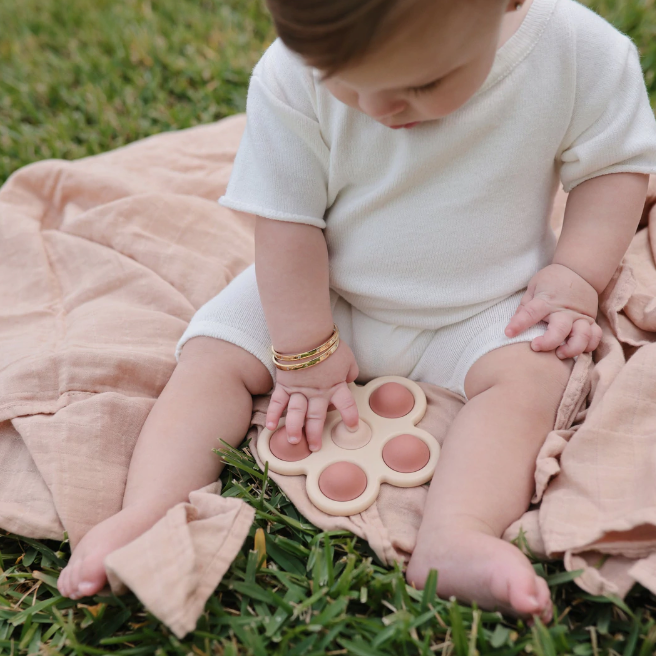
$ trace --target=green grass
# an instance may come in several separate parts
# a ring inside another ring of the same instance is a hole
[[[61,157],[70,159],[95,154],[159,132],[210,122],[245,109],[246,88],[250,71],[274,33],[259,0],[37,0],[0,0],[0,183],[17,167],[42,158]]]
[[[0,534],[0,654],[155,654],[237,655],[391,654],[395,656],[436,653],[462,655],[554,654],[645,656],[656,652],[656,602],[645,590],[637,586],[625,602],[592,598],[579,590],[559,564],[534,565],[551,584],[558,620],[548,627],[533,627],[439,599],[406,586],[401,569],[382,567],[364,542],[346,533],[325,534],[307,523],[269,480],[267,485],[248,454],[232,451],[231,464],[224,473],[224,495],[243,498],[256,508],[257,521],[242,551],[205,609],[196,632],[179,642],[131,596],[97,598],[75,602],[59,597],[54,583],[69,554],[68,544],[33,541]],[[155,133],[212,121],[243,109],[249,71],[274,33],[259,0],[0,0],[0,182],[20,166],[47,157],[75,158],[100,152]],[[654,0],[595,0],[591,5],[634,39],[641,51],[650,95],[656,102],[656,5]],[[267,561],[263,567],[253,549],[257,527],[265,529]]]
[[[233,449],[226,455],[230,465],[223,474],[224,495],[244,499],[256,509],[256,522],[243,549],[208,604],[195,632],[180,642],[132,597],[98,597],[77,602],[59,597],[54,580],[68,555],[68,546],[10,537],[0,538],[0,627],[0,654],[81,654],[228,655],[238,654],[300,656],[351,654],[359,656],[452,654],[458,656],[532,654],[551,656],[556,654],[650,656],[656,647],[653,596],[637,588],[626,601],[590,597],[577,589],[559,565],[534,565],[552,587],[557,619],[548,627],[539,624],[531,629],[521,622],[435,598],[434,585],[421,593],[406,584],[401,569],[382,566],[364,543],[346,532],[323,533],[303,519],[281,492],[256,469],[251,455]],[[266,537],[266,564],[253,548],[255,530],[262,528]]]
[[[43,158],[60,157],[71,159],[98,153],[159,132],[209,122],[244,109],[248,75],[257,58],[274,36],[269,19],[258,0],[0,0],[0,183],[21,166]],[[591,5],[634,39],[640,50],[652,99],[656,104],[656,0],[594,0]]]

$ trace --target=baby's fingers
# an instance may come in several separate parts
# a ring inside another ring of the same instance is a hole
[[[593,323],[591,327],[592,335],[591,339],[585,351],[588,352],[593,352],[599,345],[601,341],[603,334],[601,327],[597,323]]]
[[[326,418],[328,404],[328,400],[322,397],[313,397],[309,399],[308,408],[305,424],[305,432],[309,447],[312,452],[321,449],[322,439],[322,433]]]
[[[530,343],[534,351],[551,351],[556,349],[565,341],[572,331],[573,319],[571,315],[565,312],[557,312],[550,316],[547,330],[543,336],[536,338]]]
[[[538,323],[550,314],[551,310],[550,306],[542,298],[534,298],[528,302],[520,305],[508,324],[505,330],[505,334],[509,337],[513,337],[519,334]]]
[[[335,407],[340,413],[344,422],[348,428],[354,430],[358,428],[359,424],[359,415],[356,403],[348,386],[344,382],[332,396],[331,401]]]
[[[277,428],[279,421],[289,401],[289,394],[278,384],[273,391],[267,411],[266,420],[266,428],[270,430]]]
[[[289,401],[285,423],[289,442],[293,444],[299,444],[303,436],[303,428],[308,407],[308,400],[303,394],[296,392],[291,394]]]
[[[592,338],[592,328],[587,320],[579,319],[573,323],[570,335],[566,343],[556,349],[556,354],[559,358],[564,359],[575,357],[585,352]]]

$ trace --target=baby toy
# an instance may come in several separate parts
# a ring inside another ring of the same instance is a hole
[[[269,469],[283,475],[306,475],[306,488],[310,499],[315,506],[328,514],[344,516],[361,512],[370,506],[378,495],[381,482],[401,487],[419,486],[432,478],[440,448],[434,437],[415,426],[425,414],[427,403],[423,390],[414,382],[400,376],[385,376],[372,380],[362,387],[350,382],[349,387],[357,403],[360,421],[357,431],[351,432],[342,421],[340,413],[334,409],[328,412],[322,435],[322,445],[319,451],[311,452],[305,440],[298,444],[289,444],[283,417],[274,431],[264,429],[258,438],[257,449],[261,460],[269,463]]]

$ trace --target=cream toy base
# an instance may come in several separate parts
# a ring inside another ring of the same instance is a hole
[[[422,485],[432,478],[441,448],[433,436],[415,426],[425,414],[427,403],[423,390],[414,382],[400,376],[384,376],[373,380],[362,387],[350,382],[349,387],[357,403],[361,423],[356,432],[349,431],[343,422],[340,413],[334,409],[328,413],[322,436],[322,448],[311,453],[305,440],[295,446],[288,442],[284,417],[274,431],[265,428],[259,436],[257,445],[258,453],[263,462],[268,462],[270,470],[283,475],[306,475],[306,485],[309,498],[316,507],[329,514],[343,516],[359,513],[369,507],[378,496],[381,482],[401,487],[412,487]]]

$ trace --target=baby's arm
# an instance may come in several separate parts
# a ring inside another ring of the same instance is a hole
[[[257,217],[255,236],[255,252],[256,274],[261,300],[274,348],[283,353],[300,353],[320,345],[330,337],[333,327],[329,290],[329,274],[327,245],[321,229],[310,225]],[[284,409],[288,407],[286,425],[290,442],[297,443],[301,440],[303,425],[311,450],[317,450],[321,444],[321,435],[328,405],[332,402],[348,426],[356,428],[359,422],[357,407],[347,384],[358,376],[357,364],[348,345],[341,340],[338,349],[320,364],[301,370],[276,372],[276,383],[267,414],[266,424],[269,429],[275,428]]]
[[[599,295],[604,290],[622,259],[635,233],[643,211],[649,179],[648,175],[636,173],[616,173],[599,176],[582,183],[570,192],[567,202],[563,227],[554,258],[552,263],[567,266],[589,283]]]
[[[301,352],[313,348],[327,340],[333,332],[333,322],[330,304],[327,245],[321,229],[306,224],[281,221],[258,217],[256,221],[255,238],[255,256],[258,287],[269,330],[275,349],[283,353]]]
[[[646,198],[649,176],[636,173],[613,173],[599,176],[581,183],[570,192],[567,203],[563,228],[552,264],[541,270],[531,281],[520,306],[506,329],[507,336],[514,336],[543,320],[549,323],[547,333],[531,342],[534,350],[544,351],[555,350],[558,357],[567,358],[595,349],[601,337],[601,331],[594,321],[597,311],[598,295],[605,289],[630,244],[640,219]]]

